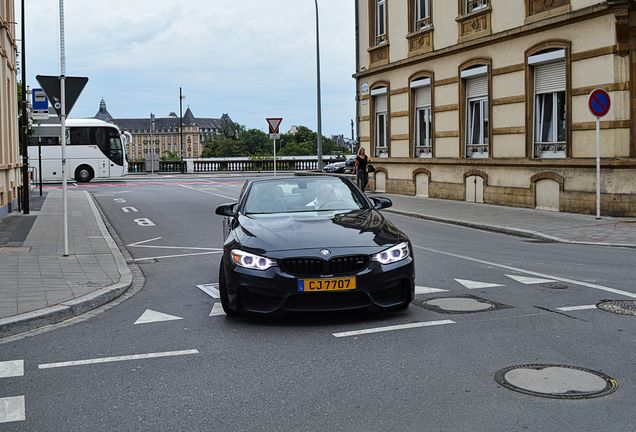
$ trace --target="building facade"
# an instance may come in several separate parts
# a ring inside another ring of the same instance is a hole
[[[102,99],[100,103],[100,107],[95,118],[116,124],[122,132],[129,132],[133,137],[128,149],[129,160],[136,161],[149,159],[154,147],[154,153],[160,157],[178,156],[183,155],[184,158],[196,158],[201,156],[206,140],[214,136],[219,132],[223,121],[232,121],[228,114],[224,114],[220,119],[195,117],[189,106],[183,116],[183,134],[180,133],[181,119],[174,112],[165,117],[126,119],[114,119],[107,110],[106,102]],[[181,143],[181,136],[183,140],[183,147]]]
[[[19,136],[17,102],[17,51],[14,0],[0,0],[0,218],[17,207],[18,189],[21,183],[21,165],[19,153]]]
[[[636,2],[632,0],[356,0],[357,38],[357,101],[360,144],[369,150],[376,169],[372,186],[379,191],[562,211],[595,213],[596,120],[588,110],[588,94],[597,87],[608,91],[612,99],[611,111],[601,120],[602,210],[605,215],[636,216]]]

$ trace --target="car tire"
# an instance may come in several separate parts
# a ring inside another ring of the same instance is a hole
[[[74,177],[77,182],[84,183],[88,183],[94,178],[94,174],[93,170],[90,166],[86,165],[81,165],[76,168]]]
[[[237,310],[232,309],[229,304],[229,299],[227,291],[227,286],[225,273],[225,269],[223,263],[219,267],[219,294],[221,301],[222,307],[227,317],[231,317],[236,316],[239,314]]]

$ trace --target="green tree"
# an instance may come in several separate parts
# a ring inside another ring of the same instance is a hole
[[[267,134],[257,129],[250,129],[242,132],[239,138],[239,140],[243,142],[249,155],[252,156],[262,156],[271,155],[273,152],[273,147],[272,142]]]

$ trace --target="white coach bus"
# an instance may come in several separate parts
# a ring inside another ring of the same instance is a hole
[[[88,182],[95,178],[102,179],[125,176],[128,172],[127,153],[124,143],[128,143],[128,137],[122,135],[116,125],[95,119],[67,119],[66,124],[66,137],[67,179],[74,179],[79,182]],[[29,164],[36,169],[36,182],[41,177],[43,181],[62,181],[62,166],[60,136],[60,124],[51,124],[45,123],[33,126],[34,131],[29,142]],[[39,149],[41,149],[41,173],[39,166]]]

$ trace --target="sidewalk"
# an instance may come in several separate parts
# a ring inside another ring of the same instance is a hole
[[[32,211],[30,215],[14,214],[0,220],[0,338],[69,319],[111,301],[127,290],[132,285],[132,275],[121,253],[110,236],[92,199],[87,192],[68,190],[69,256],[64,258],[62,190],[50,190],[40,211]]]
[[[377,194],[390,198],[393,202],[393,206],[385,211],[404,215],[491,231],[544,240],[578,244],[629,247],[636,248],[636,218],[619,218],[603,217],[599,220],[590,215],[546,211],[485,204],[478,204],[459,201],[426,198],[389,194]]]

